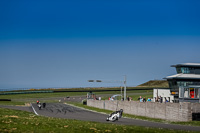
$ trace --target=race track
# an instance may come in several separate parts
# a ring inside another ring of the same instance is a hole
[[[105,123],[110,123],[124,125],[131,125],[149,127],[162,128],[173,129],[191,131],[200,131],[200,127],[192,126],[177,125],[171,124],[160,123],[147,121],[134,119],[126,118],[120,118],[118,121],[112,122],[105,121],[108,116],[109,115],[95,112],[80,108],[65,104],[61,103],[47,103],[45,108],[42,108],[40,111],[37,105],[36,103],[32,104],[32,107],[14,106],[10,106],[0,105],[0,107],[14,109],[26,111],[30,112],[34,112],[39,115],[50,117],[60,118],[67,119],[73,119],[78,120],[89,121]]]
[[[196,131],[200,131],[200,127],[189,126],[177,125],[160,123],[147,121],[141,120],[132,119],[126,118],[120,118],[118,121],[112,122],[105,121],[108,116],[108,115],[91,111],[80,108],[75,107],[70,105],[59,103],[48,103],[44,109],[43,107],[40,111],[36,103],[32,105],[36,112],[40,115],[44,115],[44,116],[60,118],[72,119],[88,121],[91,121],[105,123],[110,123],[124,125],[132,125],[150,127],[163,128],[172,129],[183,130]]]

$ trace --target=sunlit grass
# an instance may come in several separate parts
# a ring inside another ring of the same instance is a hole
[[[64,119],[45,117],[41,116],[37,116],[32,113],[21,111],[0,108],[0,131],[1,133],[14,132],[19,132],[17,133],[25,132],[29,133],[33,132],[42,133],[50,133],[48,132],[55,133],[59,132],[78,133],[94,133],[92,132],[100,133],[104,133],[108,132],[113,133],[128,133],[137,132],[156,133],[160,132],[165,133],[185,133],[186,131],[171,130],[165,129],[152,128],[135,126],[130,126],[120,125],[101,123],[84,121],[74,120]]]
[[[88,93],[84,92],[59,92],[57,93],[38,93],[24,94],[20,94],[4,95],[0,95],[0,99],[19,99],[30,98],[28,99],[33,98],[41,98],[56,97],[61,97],[74,96],[81,95],[85,95]]]
[[[36,102],[37,99],[41,99],[48,98],[42,101],[40,100],[42,102],[58,102],[57,98],[62,98],[76,96],[85,96],[86,98],[87,92],[58,92],[56,93],[40,93],[24,94],[20,94],[4,95],[0,95],[0,99],[11,99],[11,101],[0,101],[0,105],[24,105],[25,103],[29,103]],[[141,90],[138,90],[134,91],[127,91],[127,95],[133,98],[133,100],[137,100],[137,99],[140,95],[148,97],[152,97],[152,91]],[[111,95],[122,93],[118,91],[106,91],[104,92],[95,92],[95,93],[97,97],[100,96],[102,97],[102,101],[104,99],[108,99]]]
[[[25,105],[25,103],[24,102],[12,101],[0,101],[0,105]]]

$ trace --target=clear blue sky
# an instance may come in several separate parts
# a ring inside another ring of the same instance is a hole
[[[99,79],[107,81],[123,80],[123,75],[127,75],[127,86],[133,86],[154,79],[161,79],[169,75],[175,74],[175,69],[170,67],[170,65],[181,63],[200,63],[200,0],[145,0],[96,0],[87,0],[83,1],[79,0],[72,1],[56,0],[31,0],[33,1],[21,0],[17,1],[13,0],[2,0],[0,3],[0,88],[61,87],[120,86],[118,84],[98,83],[88,83],[87,80],[92,79]]]

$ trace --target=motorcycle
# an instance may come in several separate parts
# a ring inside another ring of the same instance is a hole
[[[38,106],[39,110],[41,110],[41,103],[39,103]]]
[[[123,111],[123,109],[118,110],[120,111],[116,111],[112,113],[108,116],[106,120],[108,121],[112,121],[113,122],[117,120],[122,117]]]

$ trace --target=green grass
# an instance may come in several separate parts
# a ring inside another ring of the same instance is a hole
[[[0,101],[0,105],[24,105],[25,103],[24,102],[12,101]]]
[[[7,95],[0,95],[0,99],[11,99],[11,101],[0,101],[0,105],[25,105],[25,103],[29,103],[36,102],[37,99],[48,98],[45,100],[39,100],[42,102],[58,102],[58,100],[56,98],[71,96],[86,95],[86,93],[82,92],[61,92],[63,93],[59,92],[61,93],[37,93],[27,94],[23,94]]]
[[[172,124],[178,124],[183,125],[196,126],[200,126],[200,121],[191,121],[187,122],[169,122]]]
[[[60,88],[56,89],[52,88],[42,89],[34,89],[34,88],[27,90],[26,90],[21,89],[23,90],[18,89],[20,90],[5,91],[5,92],[19,92],[24,91],[22,92],[27,91],[88,91],[103,90],[119,90],[122,88],[120,87],[90,87],[86,88],[62,88],[58,89]],[[155,87],[156,86],[138,86],[136,87],[127,87],[127,90],[132,89],[147,89],[151,88],[151,89]],[[1,91],[0,93],[4,92],[4,91]],[[161,87],[160,85],[159,87]]]
[[[74,96],[85,95],[86,97],[87,93],[88,92],[59,92],[55,93],[39,93],[25,94],[5,95],[0,95],[0,99],[17,99],[32,98],[42,98],[55,97],[59,97]],[[111,96],[115,94],[119,94],[122,92],[118,91],[107,91],[103,92],[95,92],[96,95],[109,94],[111,94]],[[142,90],[137,90],[135,91],[127,91],[127,95],[129,93],[143,93],[148,91]]]
[[[40,93],[22,94],[4,95],[0,95],[0,99],[11,99],[11,101],[9,102],[4,102],[0,101],[0,105],[24,105],[26,103],[34,102],[38,99],[47,98],[52,98],[53,99],[48,100],[40,101],[43,102],[57,102],[57,100],[53,100],[54,97],[55,99],[58,98],[64,97],[62,98],[69,96],[86,96],[87,94],[87,92],[59,92],[55,93]],[[127,95],[132,97],[135,100],[142,94],[145,94],[141,96],[152,97],[152,91],[141,90],[137,90],[135,91],[127,91]],[[111,96],[115,94],[119,94],[122,92],[118,91],[106,91],[104,92],[95,92],[95,93],[97,96],[97,98],[100,94],[101,96],[104,95],[102,98],[103,100],[106,99]],[[138,94],[139,92],[140,94]]]
[[[138,86],[143,86],[150,87],[154,86],[155,87],[162,87],[160,88],[165,87],[169,87],[168,82],[167,80],[151,80],[149,81],[144,83]]]
[[[29,133],[33,132],[38,133],[55,133],[59,132],[78,133],[128,133],[137,132],[144,133],[148,132],[149,133],[156,133],[160,132],[165,133],[185,133],[188,131],[182,131],[165,129],[153,128],[134,126],[117,125],[113,124],[101,123],[84,121],[74,120],[65,119],[53,118],[45,117],[41,116],[37,116],[32,113],[21,111],[0,108],[0,131],[1,133],[14,132],[20,133],[22,132]]]
[[[41,98],[56,97],[61,97],[72,96],[81,95],[85,95],[88,93],[84,92],[59,92],[57,93],[37,93],[27,94],[23,94],[7,95],[0,95],[0,99],[17,99],[32,98]]]

